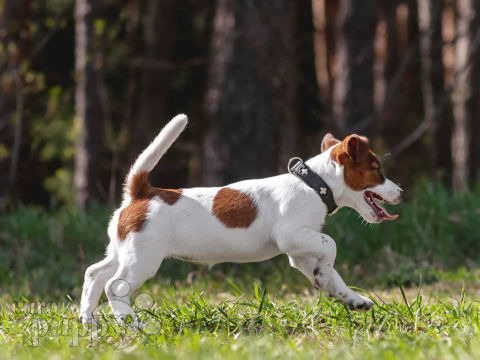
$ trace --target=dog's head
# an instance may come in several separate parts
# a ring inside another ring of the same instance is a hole
[[[340,187],[341,189],[341,202],[339,205],[354,208],[367,222],[374,223],[378,223],[384,220],[395,220],[399,215],[390,215],[381,205],[382,202],[393,204],[397,204],[404,198],[404,191],[398,186],[383,175],[381,169],[380,163],[375,154],[371,151],[368,138],[354,134],[348,136],[342,141],[334,138],[331,134],[326,134],[322,142],[322,153],[330,149],[330,156],[338,170],[338,181],[343,182]]]

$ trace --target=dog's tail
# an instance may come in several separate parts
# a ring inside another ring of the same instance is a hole
[[[147,184],[147,179],[148,175],[153,169],[161,158],[185,128],[188,122],[187,116],[183,114],[179,114],[172,119],[160,132],[156,137],[149,145],[139,156],[131,168],[126,178],[124,192],[134,198],[140,197],[139,191]]]

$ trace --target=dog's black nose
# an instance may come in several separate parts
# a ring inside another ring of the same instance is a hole
[[[402,188],[400,191],[400,197],[403,202],[406,198],[406,194],[404,190]]]

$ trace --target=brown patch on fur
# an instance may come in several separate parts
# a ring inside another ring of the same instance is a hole
[[[149,203],[149,199],[141,199],[139,200],[133,201],[126,207],[121,211],[118,222],[118,226],[117,230],[119,239],[122,240],[131,232],[136,232],[140,231],[146,219],[146,215],[148,208]]]
[[[156,196],[160,197],[163,201],[170,205],[176,204],[182,193],[182,189],[167,189],[159,188],[151,186],[148,182],[148,173],[144,172],[134,176],[132,179],[129,190],[132,200],[143,199],[150,199]]]
[[[132,179],[128,190],[132,200],[129,205],[122,210],[119,217],[118,226],[118,237],[122,240],[131,232],[136,232],[140,231],[145,221],[149,203],[152,198],[157,196],[163,200],[167,204],[172,205],[176,203],[180,197],[183,189],[164,189],[151,186],[148,182],[148,173],[144,172],[134,176]]]
[[[215,196],[213,203],[212,213],[226,226],[232,228],[248,228],[255,219],[257,212],[257,207],[253,200],[247,195],[236,190],[228,188],[222,188]]]
[[[344,177],[346,184],[354,190],[359,191],[372,186],[375,186],[382,183],[384,178],[380,170],[380,164],[375,154],[370,150],[368,138],[354,134],[347,137],[342,141],[340,145],[333,149],[330,156],[339,164],[344,166]]]

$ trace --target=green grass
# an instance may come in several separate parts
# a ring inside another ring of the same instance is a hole
[[[480,282],[477,269],[480,259],[480,234],[477,230],[480,213],[480,187],[463,197],[455,197],[439,185],[425,184],[405,203],[391,210],[400,214],[399,220],[374,226],[364,224],[353,211],[345,210],[327,221],[326,231],[336,240],[338,249],[336,267],[349,284],[372,290],[365,293],[376,301],[376,307],[365,313],[353,313],[342,305],[314,292],[302,275],[289,267],[285,256],[257,264],[221,264],[209,271],[206,267],[170,260],[162,264],[159,274],[139,291],[142,300],[135,309],[146,330],[140,331],[116,324],[109,314],[107,305],[101,307],[105,320],[98,331],[76,323],[77,307],[85,268],[102,257],[107,239],[104,231],[112,209],[95,207],[87,213],[64,209],[50,210],[18,206],[0,217],[0,358],[113,358],[196,358],[201,359],[244,358],[437,359],[480,359],[479,304]]]
[[[287,294],[277,296],[255,285],[243,290],[233,283],[207,283],[202,281],[194,287],[186,285],[179,287],[159,287],[151,283],[140,291],[135,309],[140,319],[147,327],[141,331],[116,324],[105,306],[104,319],[97,330],[78,324],[75,319],[77,315],[76,305],[67,301],[56,306],[39,308],[21,301],[7,304],[0,315],[0,353],[6,358],[76,358],[109,359],[158,357],[162,358],[231,359],[285,358],[312,359],[322,358],[371,359],[438,359],[442,358],[474,359],[480,357],[479,316],[480,304],[462,290],[460,282],[446,281],[450,287],[439,292],[431,287],[424,290],[411,289],[406,292],[399,288],[371,294],[376,303],[374,309],[364,313],[351,312],[344,306],[321,295],[311,294],[307,288],[303,294]],[[478,283],[471,283],[471,289],[478,287]]]

